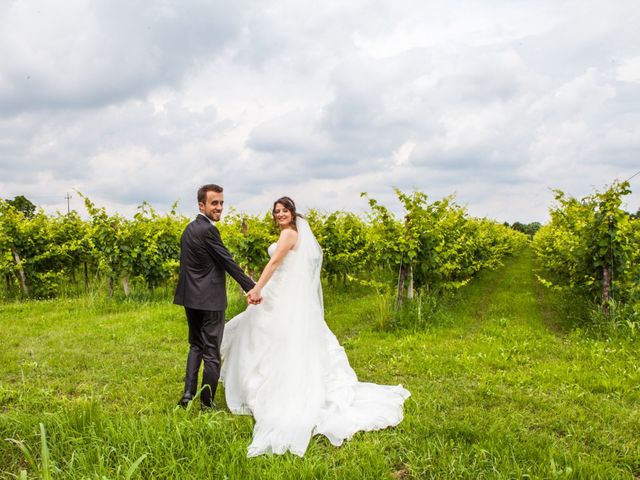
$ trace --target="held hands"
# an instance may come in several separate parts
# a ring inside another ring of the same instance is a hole
[[[255,305],[261,304],[262,300],[261,289],[256,286],[254,288],[245,294],[248,304]]]

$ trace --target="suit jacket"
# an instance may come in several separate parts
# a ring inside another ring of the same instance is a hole
[[[187,226],[181,237],[181,245],[179,278],[173,303],[194,309],[212,311],[224,311],[227,305],[226,284],[226,271],[240,284],[244,291],[250,291],[255,284],[236,263],[222,241],[218,230],[204,215],[198,215],[196,219]]]

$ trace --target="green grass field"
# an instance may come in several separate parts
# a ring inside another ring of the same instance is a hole
[[[321,437],[314,437],[304,459],[291,455],[246,459],[246,448],[251,438],[252,418],[231,415],[225,408],[222,387],[216,399],[221,409],[211,413],[173,408],[181,393],[187,347],[185,313],[168,301],[112,301],[90,298],[3,304],[0,315],[0,469],[2,478],[278,478],[393,479],[426,478],[640,478],[640,339],[617,336],[610,338],[573,327],[566,314],[580,311],[538,287],[532,274],[530,252],[526,251],[497,271],[485,272],[431,315],[423,328],[380,331],[374,318],[378,299],[363,289],[325,291],[328,322],[345,347],[360,380],[389,384],[401,383],[413,393],[406,405],[404,421],[397,428],[359,434],[338,449]],[[237,312],[241,305],[236,301],[229,313]],[[44,444],[40,423],[46,432]]]

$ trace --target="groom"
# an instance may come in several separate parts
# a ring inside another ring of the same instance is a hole
[[[184,306],[188,323],[190,348],[187,361],[184,393],[178,405],[185,406],[196,396],[200,363],[204,363],[202,383],[201,404],[206,407],[215,408],[214,399],[219,377],[221,361],[220,350],[225,320],[225,311],[227,304],[225,271],[229,273],[245,292],[251,291],[255,284],[235,262],[222,241],[219,232],[214,223],[220,220],[224,202],[223,188],[212,183],[201,187],[196,194],[200,213],[186,228],[181,238],[180,268],[174,303]],[[251,303],[259,303],[262,299],[249,296],[247,300]]]

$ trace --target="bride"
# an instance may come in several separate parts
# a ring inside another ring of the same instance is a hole
[[[264,269],[254,289],[247,294],[250,300],[262,299],[261,304],[252,304],[242,313],[230,320],[226,326],[221,349],[223,360],[221,375],[228,407],[233,413],[254,415],[255,423],[252,442],[248,449],[248,457],[269,453],[283,454],[288,450],[303,457],[312,435],[324,434],[334,446],[339,446],[356,432],[381,429],[399,424],[403,417],[403,403],[411,394],[400,385],[388,386],[359,382],[343,349],[325,322],[320,278],[322,251],[306,220],[297,214],[294,202],[286,196],[274,202],[273,216],[281,231],[278,242],[269,247],[270,261]]]

